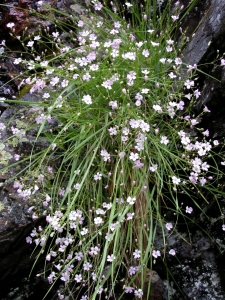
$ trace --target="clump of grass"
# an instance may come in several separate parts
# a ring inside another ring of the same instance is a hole
[[[32,209],[33,219],[45,213],[47,224],[46,228],[35,228],[26,241],[41,247],[40,255],[46,254],[45,275],[52,286],[59,279],[65,284],[58,294],[61,300],[67,295],[75,299],[100,299],[102,293],[109,298],[115,298],[115,286],[118,279],[123,277],[123,291],[117,298],[122,299],[124,293],[133,293],[136,298],[149,298],[151,288],[150,283],[144,294],[146,274],[154,265],[159,258],[165,259],[166,255],[176,255],[177,249],[167,249],[166,238],[171,230],[175,230],[179,215],[188,220],[195,208],[201,209],[203,203],[208,203],[204,196],[206,191],[214,197],[225,194],[216,186],[222,174],[218,169],[213,150],[219,145],[218,141],[209,139],[209,131],[198,127],[202,115],[209,112],[207,107],[196,117],[191,109],[201,93],[196,87],[197,67],[184,65],[172,36],[183,8],[176,4],[176,13],[171,19],[169,2],[163,12],[156,13],[157,1],[147,1],[139,8],[127,2],[125,8],[131,16],[127,22],[113,4],[111,10],[97,1],[93,1],[83,20],[67,15],[70,21],[66,34],[60,31],[60,22],[56,23],[55,31],[47,30],[31,37],[29,41],[22,42],[26,51],[13,62],[22,66],[25,70],[20,86],[21,90],[29,85],[30,93],[40,93],[42,101],[34,103],[21,100],[11,101],[27,106],[29,127],[20,129],[7,125],[13,134],[11,139],[25,137],[29,130],[36,130],[36,143],[43,137],[46,142],[46,148],[40,152],[35,151],[35,144],[29,158],[29,167],[14,180],[14,187],[19,195],[25,200],[37,197],[43,206],[42,212]],[[161,213],[162,208],[171,210],[176,216],[169,222]],[[162,247],[155,246],[159,227],[164,241]],[[189,203],[184,209],[181,204],[182,195],[186,195]],[[48,47],[40,54],[37,49],[44,46]],[[54,10],[48,6],[49,13]],[[7,26],[13,28],[13,23]]]

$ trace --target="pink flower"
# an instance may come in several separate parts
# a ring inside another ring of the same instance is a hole
[[[139,159],[137,160],[135,160],[134,163],[134,168],[139,169],[143,167],[144,166],[144,162],[143,164]]]
[[[16,154],[14,154],[14,158],[17,162],[20,158],[20,155]]]
[[[26,242],[30,244],[32,244],[32,239],[29,235],[27,238],[26,236]]]
[[[136,266],[131,266],[128,271],[129,275],[131,276],[135,274],[136,274],[136,273],[138,269],[138,267]]]
[[[125,293],[133,293],[134,288],[133,287],[125,286]]]
[[[204,106],[204,107],[203,111],[206,112],[211,112],[211,110],[209,110],[207,106]]]
[[[152,252],[152,256],[156,258],[160,256],[161,256],[161,254],[159,250],[153,250]]]
[[[76,274],[74,280],[78,283],[82,281],[82,275],[80,274]]]
[[[109,106],[111,106],[113,110],[118,108],[118,104],[116,99],[115,101],[111,101],[109,102]]]
[[[201,94],[201,93],[198,89],[194,91],[194,96],[198,99]]]
[[[84,262],[83,267],[84,270],[88,271],[92,268],[92,264],[91,264],[88,262]]]
[[[194,87],[194,81],[189,81],[191,80],[187,79],[184,84],[185,85],[187,89],[190,89],[193,85]]]
[[[203,187],[205,185],[206,181],[206,180],[203,176],[200,180],[200,183]]]
[[[57,77],[53,77],[50,82],[51,85],[54,86],[59,82],[59,78]]]
[[[173,50],[174,49],[170,46],[167,46],[166,49],[167,52],[172,52]]]
[[[166,223],[166,225],[165,225],[167,229],[167,230],[171,230],[173,227],[172,223]]]
[[[99,2],[95,3],[94,9],[98,11],[100,11],[102,9],[103,5]]]
[[[145,49],[142,51],[142,55],[146,57],[148,57],[150,53],[149,52],[147,49]]]
[[[137,249],[133,252],[133,256],[136,260],[136,258],[140,258],[141,254],[141,251]]]
[[[176,251],[173,249],[172,248],[169,252],[170,255],[175,256],[176,255]]]

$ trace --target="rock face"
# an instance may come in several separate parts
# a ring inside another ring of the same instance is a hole
[[[218,54],[222,55],[225,50],[225,2],[218,0],[207,0],[205,1],[199,1],[193,12],[184,19],[183,24],[183,28],[187,28],[187,33],[190,37],[193,33],[194,29],[197,29],[187,46],[183,51],[183,55],[185,62],[192,65],[196,64],[199,66],[205,64],[205,66],[199,69],[213,77],[201,75],[198,82],[199,86],[198,87],[201,92],[201,95],[196,106],[196,113],[206,105],[212,112],[206,116],[201,124],[210,130],[211,136],[219,138],[224,137],[225,133],[224,116],[225,108],[223,99],[225,99],[224,82],[225,84],[225,70],[224,66],[220,66],[220,60],[218,63],[217,58]],[[208,64],[213,61],[215,62],[212,64]]]
[[[201,96],[196,106],[197,111],[206,105],[211,111],[211,113],[205,116],[201,124],[203,127],[208,128],[211,134],[215,138],[221,138],[225,136],[225,124],[224,119],[225,107],[224,103],[225,95],[225,66],[216,66],[210,71],[210,75],[217,79],[217,80],[206,77],[202,82],[202,87]]]
[[[23,275],[28,274],[33,263],[35,255],[31,259],[30,256],[32,250],[30,246],[25,243],[25,239],[33,228],[45,222],[42,218],[33,222],[28,213],[27,215],[28,204],[14,195],[12,188],[10,185],[0,191],[0,198],[3,208],[0,212],[0,281],[2,286],[11,279],[22,273]],[[191,65],[195,64],[200,65],[215,60],[217,56],[217,50],[220,50],[220,56],[225,50],[225,1],[219,0],[200,0],[189,14],[184,18],[182,27],[190,38],[190,41],[183,52],[183,56],[186,62]],[[212,137],[220,138],[225,137],[225,124],[224,120],[225,108],[225,66],[220,66],[220,61],[200,69],[218,80],[215,80],[203,74],[199,75],[198,88],[202,93],[196,105],[196,113],[205,105],[211,110],[211,113],[204,117],[201,126],[208,128]],[[37,9],[36,1],[28,0],[11,1],[3,0],[3,4],[12,6],[10,7],[0,6],[0,33],[1,39],[5,39],[12,43],[12,39],[6,26],[7,23],[12,22],[16,24],[16,34],[20,34],[25,27],[28,27],[28,33],[34,32],[38,26],[46,27],[52,25],[49,20],[39,20],[21,9],[31,8]],[[175,273],[182,274],[187,266],[189,260],[199,259],[198,251],[194,251],[192,247],[185,243],[179,246],[182,251],[181,256],[183,269],[175,268]],[[87,5],[89,1],[60,1],[50,0],[49,3],[58,8],[70,7],[71,4],[73,10],[83,12],[81,4]],[[4,74],[0,80],[0,86],[10,79],[10,72],[15,73],[21,71],[13,68],[10,59],[0,63],[1,70]],[[0,87],[0,96],[17,95],[16,85],[12,84],[8,86]],[[205,241],[206,253],[211,246],[210,242],[200,233],[193,241],[194,248],[199,250],[201,241]],[[160,278],[155,292],[158,296],[154,299],[162,299],[163,287]],[[209,254],[209,257],[203,257],[204,261],[210,260],[215,268],[215,256]],[[0,299],[17,299],[7,296],[1,290],[0,295]],[[10,176],[14,174],[6,174],[0,176],[0,181],[3,182]],[[191,293],[190,286],[184,286],[183,291],[188,295]],[[1,106],[1,111],[5,114],[10,112],[10,108]],[[197,300],[209,299],[199,294]],[[204,255],[204,245],[201,245],[201,255]],[[185,5],[189,4],[189,0],[180,1]],[[214,299],[224,299],[221,295],[217,298],[214,294]],[[216,284],[220,284],[219,280],[216,278]],[[191,37],[195,29],[196,31],[193,37]],[[193,276],[194,270],[189,276]],[[171,245],[176,242],[171,241]],[[177,263],[173,261],[174,266]]]
[[[198,64],[217,49],[225,49],[225,41],[224,37],[225,31],[225,2],[218,0],[212,0],[210,1],[205,1],[205,7],[206,9],[197,25],[197,30],[191,40],[188,44],[186,48],[183,52],[184,57],[186,62],[192,65]]]

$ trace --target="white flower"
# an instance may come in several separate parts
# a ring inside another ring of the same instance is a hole
[[[98,173],[94,175],[94,179],[95,181],[100,180],[101,180],[102,174],[100,172],[96,172]]]
[[[69,81],[64,79],[61,84],[62,87],[64,87],[68,86],[69,82]]]
[[[139,123],[139,128],[144,132],[149,132],[150,128],[150,125],[142,120],[140,120]]]
[[[153,109],[159,113],[162,113],[162,110],[161,106],[157,105],[153,105]]]
[[[76,274],[74,280],[79,283],[80,282],[82,281],[82,275],[80,274]]]
[[[137,249],[133,252],[134,259],[135,258],[140,258],[141,254],[141,251]]]
[[[225,66],[225,59],[221,59],[221,66]]]
[[[184,84],[185,85],[187,89],[190,89],[193,85],[194,87],[194,81],[189,81],[191,80],[187,79]]]
[[[88,262],[84,262],[83,267],[84,270],[88,271],[92,268],[92,264],[91,264]]]
[[[171,72],[168,74],[171,79],[176,78],[176,75],[172,72]]]
[[[144,69],[140,72],[144,74],[144,75],[148,75],[149,73],[150,72],[146,69]]]
[[[158,166],[157,164],[153,164],[153,165],[149,167],[149,169],[151,172],[155,172],[157,170]]]
[[[159,43],[156,43],[151,41],[151,43],[153,47],[158,46],[159,46]]]
[[[117,135],[117,128],[115,127],[110,127],[108,130],[110,135],[112,136],[113,135]]]
[[[181,182],[181,180],[175,176],[172,177],[172,182],[177,185]]]
[[[150,89],[145,88],[141,90],[141,93],[144,94],[148,94],[149,90]]]
[[[77,190],[80,188],[81,184],[77,183],[74,185],[74,188]]]
[[[97,277],[96,272],[95,274],[93,271],[92,276],[93,281],[96,281]]]
[[[143,295],[143,291],[140,289],[134,291],[134,294],[137,298],[141,298]]]
[[[153,250],[152,252],[152,256],[156,258],[160,256],[161,256],[161,254],[159,250]]]
[[[94,221],[95,225],[101,225],[99,224],[103,223],[103,219],[100,217],[96,217],[98,218],[94,218]]]
[[[48,93],[44,93],[42,97],[45,99],[48,99],[50,96],[50,94]]]
[[[103,158],[104,161],[110,161],[110,154],[105,150],[101,150],[100,154]]]
[[[149,52],[147,49],[145,49],[142,51],[142,55],[146,57],[148,57],[150,53]]]
[[[83,102],[87,104],[92,104],[92,100],[90,95],[84,95],[82,99]]]
[[[131,205],[133,205],[135,203],[136,199],[136,197],[133,197],[133,198],[129,196],[127,199],[127,203]]]
[[[27,43],[27,47],[33,47],[34,41],[30,41]]]
[[[122,54],[122,56],[124,59],[128,59],[134,61],[136,58],[136,53],[134,52],[128,52],[124,54]]]
[[[167,145],[169,142],[168,138],[166,136],[162,136],[160,142],[162,144],[163,144]]]
[[[171,46],[167,46],[166,49],[167,52],[172,52],[173,48]]]
[[[159,61],[164,64],[165,64],[166,60],[166,58],[161,58]]]
[[[18,59],[15,59],[13,63],[15,64],[19,64],[22,60],[21,58],[16,58]]]
[[[193,210],[193,208],[191,207],[186,206],[186,213],[187,213],[191,214]]]
[[[179,16],[174,16],[176,15],[170,17],[175,21],[179,19]]]
[[[82,234],[80,235],[86,235],[88,233],[88,229],[87,228],[83,228],[80,233]]]
[[[107,256],[107,261],[110,262],[111,262],[117,258],[112,254]]]
[[[42,38],[38,35],[34,37],[34,40],[40,40]]]
[[[100,250],[96,245],[95,247],[91,247],[90,250],[89,254],[92,255],[97,255]]]
[[[108,241],[111,241],[113,239],[112,234],[108,233],[105,235],[105,239]]]
[[[6,25],[8,28],[13,28],[15,25],[15,23],[11,22]]]
[[[129,160],[135,161],[139,159],[139,154],[137,153],[131,152],[129,158],[131,159]]]
[[[165,225],[167,229],[167,230],[171,230],[173,227],[172,223],[166,223],[166,225]]]
[[[50,84],[53,86],[54,86],[59,82],[59,78],[58,77],[55,77],[51,78]]]
[[[127,2],[125,4],[128,8],[133,6],[131,3]]]

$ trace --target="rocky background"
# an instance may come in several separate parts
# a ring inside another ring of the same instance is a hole
[[[206,105],[212,111],[202,119],[200,126],[209,129],[212,138],[224,141],[225,133],[225,66],[221,66],[220,62],[212,64],[207,64],[222,56],[225,51],[225,1],[217,0],[199,0],[191,12],[182,19],[182,30],[189,38],[189,43],[183,51],[183,58],[189,64],[197,64],[202,73],[199,73],[197,82],[201,95],[195,107],[196,113]],[[167,262],[174,279],[171,283],[171,299],[176,300],[188,299],[193,300],[225,300],[225,277],[224,273],[225,259],[225,233],[222,229],[221,215],[214,200],[208,199],[210,203],[207,213],[210,217],[210,221],[206,221],[203,216],[196,216],[196,221],[205,231],[196,226],[191,227],[191,239],[190,244],[180,240],[177,235],[172,235],[169,240],[169,246],[177,249],[178,260],[173,256]],[[36,252],[31,256],[33,249],[30,245],[25,243],[25,239],[35,226],[41,225],[45,222],[43,218],[32,220],[28,212],[29,204],[16,196],[10,185],[1,187],[7,178],[13,177],[13,168],[10,173],[0,174],[0,202],[1,206],[0,213],[0,299],[4,300],[31,299],[42,299],[49,287],[48,283],[41,277],[34,277],[40,270],[41,263],[36,266],[32,276],[28,279],[31,268],[35,260]],[[0,6],[0,34],[1,40],[6,40],[6,44],[14,50],[20,51],[20,47],[10,35],[6,24],[14,21],[16,34],[20,35],[25,28],[27,36],[39,28],[52,27],[51,21],[40,19],[23,9],[31,8],[37,10],[36,0],[3,0]],[[15,53],[7,59],[0,59],[0,97],[10,98],[18,96],[17,80],[10,80],[22,71],[12,63]],[[156,270],[159,274],[153,285],[151,300],[168,300],[166,277],[164,266],[159,265]],[[48,0],[47,2],[58,9],[65,10],[72,9],[77,15],[82,14],[90,1]],[[4,123],[17,112],[21,109],[15,105],[7,105],[0,102],[1,117],[0,122]],[[29,151],[32,146],[32,136],[17,150],[22,153]],[[45,299],[56,299],[56,286]],[[221,199],[220,205],[225,213],[225,199]],[[11,148],[0,151],[7,151],[12,157],[14,153]],[[179,1],[187,7],[190,0]],[[179,30],[175,35],[176,40],[179,41],[180,35]],[[217,81],[205,75],[204,72],[218,79]],[[30,94],[24,96],[24,100],[30,100]],[[31,95],[37,100],[39,95]],[[182,226],[179,231],[184,234]],[[45,145],[39,144],[40,149]],[[8,136],[1,136],[2,140]],[[225,184],[223,179],[220,184]]]

